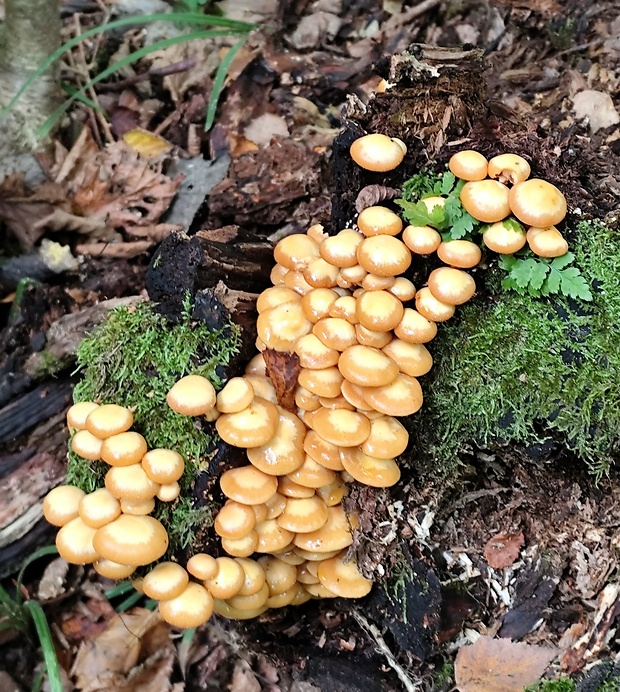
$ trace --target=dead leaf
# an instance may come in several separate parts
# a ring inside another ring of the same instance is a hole
[[[140,128],[130,130],[123,135],[123,139],[130,148],[134,150],[142,156],[149,159],[155,159],[169,152],[172,148],[172,144],[164,138],[160,136]]]
[[[490,567],[494,569],[503,569],[511,565],[517,560],[520,550],[524,543],[524,537],[523,532],[515,533],[502,532],[497,534],[488,541],[484,549],[484,555]]]
[[[265,113],[254,119],[245,129],[243,136],[258,146],[268,146],[274,137],[288,137],[290,133],[286,121],[280,116],[270,113]]]
[[[296,353],[282,352],[267,348],[263,352],[264,359],[266,364],[266,371],[274,386],[279,404],[288,411],[296,412],[297,408],[295,402],[295,389],[297,385],[298,376],[300,371],[299,358]]]
[[[494,639],[482,636],[474,644],[460,648],[455,661],[455,679],[460,692],[522,692],[524,688],[540,679],[556,654],[555,650],[543,647],[513,642],[507,639]]]

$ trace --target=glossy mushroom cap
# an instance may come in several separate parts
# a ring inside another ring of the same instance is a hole
[[[511,219],[506,219],[488,226],[483,231],[483,240],[486,246],[492,251],[501,254],[512,254],[524,247],[526,240],[526,235],[524,230],[519,223]]]
[[[406,271],[409,267],[412,261],[410,249],[400,239],[390,236],[373,236],[362,241],[357,250],[357,258],[360,265],[368,272],[383,277],[396,276]]]
[[[360,230],[367,237],[378,235],[386,235],[395,236],[399,234],[403,227],[402,221],[398,215],[385,207],[379,206],[371,206],[363,210],[358,217],[357,224]]]
[[[438,231],[428,226],[415,226],[409,225],[404,229],[402,238],[407,246],[413,253],[421,255],[429,255],[436,251],[442,241],[441,236]]]
[[[390,487],[396,484],[400,478],[400,470],[393,458],[381,459],[370,456],[366,454],[358,448],[352,448],[341,451],[341,458],[346,471],[357,481],[365,485],[382,488]]]
[[[121,505],[118,499],[111,494],[106,488],[100,488],[85,496],[80,500],[79,513],[84,523],[93,528],[97,529],[116,519],[121,513]]]
[[[188,559],[186,567],[188,572],[193,576],[203,581],[211,579],[217,574],[220,564],[215,558],[205,553],[196,553]]]
[[[527,233],[527,241],[532,252],[541,257],[552,258],[562,256],[568,252],[568,244],[560,232],[553,226],[546,228],[530,228]]]
[[[108,437],[104,440],[100,452],[102,460],[112,466],[127,466],[139,463],[147,452],[147,444],[145,438],[139,433],[132,431],[128,431]]]
[[[195,628],[207,622],[213,613],[213,597],[204,587],[194,582],[189,582],[181,594],[169,600],[164,600],[159,603],[159,611],[163,620],[176,627],[183,628]]]
[[[345,379],[354,384],[365,387],[374,387],[388,384],[394,380],[398,373],[398,366],[384,353],[378,349],[360,345],[354,345],[344,351],[341,356],[338,367]]]
[[[216,428],[221,438],[226,442],[234,446],[247,448],[258,447],[268,443],[276,433],[279,419],[278,409],[274,404],[260,397],[256,396],[247,408],[237,413],[223,414],[216,420]]]
[[[448,165],[451,172],[457,177],[467,181],[477,181],[484,180],[487,176],[488,163],[486,158],[478,152],[473,150],[464,150],[453,155],[450,160]]]
[[[466,302],[472,298],[476,289],[475,281],[468,273],[461,270],[450,267],[441,267],[430,273],[428,280],[428,286],[432,294],[435,298],[443,303],[450,305],[460,305]]]
[[[80,402],[72,405],[68,410],[66,416],[68,426],[70,430],[81,430],[86,428],[86,417],[100,405],[93,402]]]
[[[61,527],[79,516],[79,508],[81,500],[85,497],[85,493],[80,488],[69,485],[61,485],[52,489],[46,496],[43,502],[43,514],[46,520],[51,524],[55,526]]]
[[[228,470],[220,477],[220,486],[225,496],[241,504],[249,505],[265,503],[277,492],[278,481],[275,476],[266,474],[253,466],[249,465]]]
[[[168,404],[173,411],[182,415],[189,416],[198,416],[206,414],[212,410],[216,403],[216,393],[214,387],[208,379],[199,375],[188,375],[175,383],[168,393],[166,399]]]
[[[529,226],[544,228],[555,225],[563,220],[567,212],[567,203],[563,194],[553,185],[546,181],[534,178],[517,184],[510,191],[509,200],[511,212],[523,223]]]
[[[142,588],[145,595],[155,600],[166,600],[174,598],[180,595],[185,589],[189,582],[189,577],[187,572],[180,564],[173,562],[161,562],[146,574],[142,582]]]
[[[87,416],[85,421],[86,429],[92,434],[102,440],[114,435],[127,431],[133,425],[133,413],[125,407],[114,404],[100,405]]]
[[[360,167],[373,172],[386,172],[395,169],[402,161],[406,153],[406,146],[400,141],[382,134],[370,134],[361,137],[354,141],[350,148],[350,153],[351,157]]]
[[[93,545],[98,554],[102,557],[123,564],[147,565],[163,556],[168,547],[168,535],[162,524],[151,516],[142,516],[122,515],[114,521],[97,530],[93,539]]]
[[[255,394],[252,384],[244,377],[234,377],[228,381],[222,390],[217,394],[216,405],[218,410],[222,413],[237,413],[248,407],[251,403]]]
[[[169,484],[179,480],[183,474],[185,466],[183,458],[179,453],[171,449],[157,448],[147,452],[142,459],[141,464],[148,477],[156,483],[165,484]]]
[[[247,455],[250,462],[259,470],[269,475],[280,476],[293,472],[301,466],[304,460],[303,447],[303,442],[306,431],[304,424],[295,414],[280,408],[278,425],[275,435],[266,445],[248,450]]]
[[[71,564],[88,564],[93,562],[101,557],[100,553],[93,543],[97,530],[84,523],[80,517],[73,519],[61,527],[56,537],[56,546],[61,557]]]
[[[217,599],[228,599],[237,595],[244,585],[245,581],[245,573],[243,568],[237,560],[227,557],[216,558],[217,570],[214,576],[205,581],[205,585],[211,594]]]
[[[360,598],[366,596],[370,591],[372,587],[372,582],[364,577],[360,572],[354,560],[345,562],[344,555],[340,555],[320,563],[318,567],[317,574],[319,580],[321,584],[332,592],[339,596],[347,598]]]
[[[482,256],[481,250],[475,243],[465,240],[452,240],[441,243],[437,250],[437,254],[440,260],[446,264],[456,268],[472,268],[479,264]]]
[[[510,215],[511,209],[509,202],[509,191],[507,187],[495,180],[486,180],[466,183],[460,192],[460,198],[463,208],[475,219],[487,223],[493,223],[501,220]]]
[[[97,437],[87,430],[83,429],[76,432],[71,439],[71,448],[73,452],[85,459],[96,461],[101,459],[101,450],[103,443],[102,439]]]
[[[403,317],[401,321],[394,330],[395,336],[405,341],[412,343],[427,343],[435,338],[437,331],[437,325],[434,321],[424,316],[412,308],[406,308]]]
[[[496,179],[505,184],[509,183],[513,185],[526,180],[529,176],[531,171],[529,163],[522,157],[516,154],[502,154],[492,158],[489,162],[488,171],[488,177]]]

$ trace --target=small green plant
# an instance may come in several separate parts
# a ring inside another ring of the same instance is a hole
[[[0,630],[7,629],[17,630],[27,637],[31,637],[33,626],[42,650],[45,667],[51,692],[63,692],[62,678],[49,626],[44,612],[40,604],[34,599],[25,598],[24,593],[23,580],[26,568],[36,560],[47,555],[57,554],[56,547],[50,546],[36,551],[25,560],[18,574],[15,584],[15,591],[13,596],[0,584]]]
[[[561,678],[557,680],[541,680],[536,683],[525,688],[524,692],[574,692],[576,688],[574,682],[568,678]]]

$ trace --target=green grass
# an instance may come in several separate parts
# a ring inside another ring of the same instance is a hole
[[[96,401],[102,403],[116,403],[134,409],[134,429],[143,434],[150,448],[171,448],[179,452],[186,460],[185,472],[180,480],[181,496],[173,503],[157,503],[155,516],[161,519],[169,532],[171,553],[188,545],[192,540],[194,527],[212,520],[210,507],[195,507],[190,500],[191,490],[196,476],[207,469],[217,440],[214,425],[205,423],[197,426],[194,419],[174,413],[166,403],[166,394],[178,379],[188,374],[204,375],[219,389],[222,383],[219,372],[239,350],[240,334],[238,328],[232,324],[219,331],[211,331],[203,324],[192,321],[190,304],[187,300],[178,324],[174,324],[153,310],[152,303],[114,309],[102,325],[78,349],[78,366],[83,378],[74,390],[74,401]],[[108,466],[102,462],[89,462],[70,452],[67,482],[90,492],[102,485]]]
[[[422,381],[426,403],[412,422],[412,430],[417,437],[422,475],[446,478],[460,466],[459,453],[473,442],[484,447],[502,441],[530,444],[554,438],[585,461],[592,473],[598,478],[608,473],[620,448],[620,332],[615,326],[620,322],[620,235],[599,223],[584,222],[579,225],[573,249],[580,268],[594,295],[593,301],[586,303],[561,297],[533,298],[503,291],[500,287],[502,272],[492,268],[480,282],[491,296],[480,296],[458,309],[455,319],[440,325],[438,338],[429,345],[435,361],[434,370]]]
[[[575,684],[570,678],[562,678],[558,680],[542,680],[532,685],[527,686],[524,692],[575,692]]]

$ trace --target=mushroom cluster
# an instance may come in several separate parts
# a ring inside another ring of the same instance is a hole
[[[214,613],[233,618],[253,618],[266,610],[321,597],[363,597],[373,586],[347,554],[358,519],[341,505],[352,481],[378,488],[392,487],[401,477],[396,459],[408,446],[408,433],[398,418],[415,414],[424,401],[419,379],[429,372],[434,361],[426,346],[437,334],[437,323],[447,320],[477,291],[475,281],[467,271],[481,262],[481,248],[469,240],[444,240],[432,226],[404,226],[402,219],[387,207],[373,205],[361,211],[351,226],[330,237],[319,224],[277,242],[270,286],[257,297],[257,352],[242,376],[230,379],[218,394],[206,378],[196,375],[184,376],[168,392],[167,403],[176,413],[213,422],[222,441],[245,450],[249,464],[224,471],[219,482],[226,501],[213,520],[224,556],[195,553],[184,567],[172,561],[159,562],[133,584],[158,602],[162,618],[177,627],[197,627]],[[104,487],[88,495],[71,486],[57,487],[44,501],[46,519],[61,528],[56,543],[67,561],[92,565],[101,574],[115,579],[129,577],[137,567],[161,560],[168,546],[165,528],[151,516],[156,500],[168,502],[177,498],[185,461],[175,450],[148,450],[144,437],[130,430],[134,420],[130,410],[110,404],[78,403],[67,412],[73,451],[84,458],[109,463]],[[566,214],[566,201],[558,189],[542,180],[528,180],[530,166],[514,153],[487,159],[475,151],[463,151],[451,157],[449,169],[465,182],[460,193],[461,204],[474,218],[488,225],[482,234],[486,248],[505,254],[516,252],[528,242],[533,251],[546,258],[563,254],[564,240],[555,226]],[[358,138],[350,149],[355,163],[371,171],[390,171],[401,163],[407,151],[402,141],[377,134]],[[265,356],[266,349],[288,354],[300,365],[294,391],[276,393]],[[405,275],[416,256],[436,253],[443,265],[433,270],[419,289]],[[439,195],[421,200],[429,211],[447,201]],[[507,221],[512,215],[530,227],[526,235],[518,224]]]

